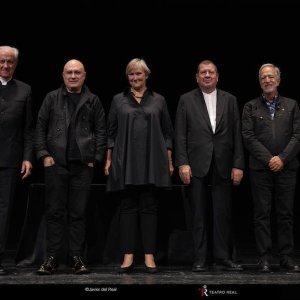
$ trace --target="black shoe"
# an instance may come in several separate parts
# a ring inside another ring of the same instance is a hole
[[[57,266],[57,264],[55,258],[53,256],[49,256],[36,272],[40,275],[50,275],[56,270]]]
[[[8,271],[4,269],[2,265],[0,263],[0,276],[3,275],[7,275],[8,273]]]
[[[218,261],[218,265],[220,265],[222,269],[222,270],[229,271],[242,271],[243,269],[243,267],[241,265],[237,264],[230,260],[224,260],[226,259]]]
[[[195,262],[193,265],[192,270],[194,272],[204,272],[208,270],[208,267],[206,263],[199,262]]]
[[[89,272],[89,271],[83,262],[81,257],[79,256],[73,256],[73,264],[74,262],[73,269],[75,274],[79,275],[84,274],[88,274]]]
[[[158,271],[158,267],[151,267],[147,266],[144,262],[144,266],[147,273],[153,274],[158,273],[159,269]]]
[[[300,272],[300,270],[299,266],[296,265],[290,257],[286,258],[285,258],[280,261],[280,269],[284,271],[293,272],[297,273]]]
[[[270,265],[268,259],[264,258],[261,258],[258,263],[257,271],[258,270],[260,272],[265,273],[269,273],[270,271]]]
[[[129,266],[125,267],[121,267],[121,266],[117,268],[117,273],[121,274],[130,273],[133,271],[134,267],[133,263]]]

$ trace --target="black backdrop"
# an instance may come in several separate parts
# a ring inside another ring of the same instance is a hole
[[[268,62],[275,63],[281,68],[282,73],[281,94],[298,100],[299,40],[299,18],[296,7],[297,2],[289,0],[279,1],[181,0],[150,0],[138,1],[120,0],[100,1],[93,0],[77,1],[65,1],[29,1],[1,3],[1,25],[0,44],[16,46],[20,49],[20,59],[15,77],[32,85],[35,111],[36,114],[46,93],[58,87],[61,83],[61,74],[63,66],[68,59],[77,58],[85,64],[87,73],[87,83],[90,89],[100,97],[107,113],[113,95],[122,90],[126,86],[125,69],[126,65],[131,58],[142,57],[146,60],[152,72],[150,83],[153,89],[166,97],[172,119],[174,120],[176,108],[180,94],[196,87],[195,78],[196,67],[202,59],[211,59],[218,65],[220,75],[219,87],[238,96],[241,110],[244,103],[261,93],[258,83],[258,70],[261,64]],[[235,189],[234,209],[237,238],[241,243],[253,243],[252,208],[247,173],[241,187]],[[25,194],[29,184],[35,182],[43,182],[42,168],[36,164],[33,176],[19,188],[14,210],[8,248],[15,249],[21,232],[26,204]],[[295,214],[296,243],[300,242],[299,232],[300,216],[299,191],[297,191]],[[100,170],[95,176],[94,183],[105,183],[105,178]],[[174,175],[174,184],[179,183],[178,176]]]

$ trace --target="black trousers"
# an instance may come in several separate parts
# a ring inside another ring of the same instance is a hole
[[[10,217],[16,188],[17,183],[18,169],[16,168],[4,168],[0,167],[0,263],[4,253],[6,245],[9,228]]]
[[[276,173],[266,170],[250,170],[250,176],[254,207],[254,225],[256,242],[259,254],[261,256],[269,255],[272,247],[271,228],[270,219],[272,204],[272,200],[274,197],[274,202],[276,214],[278,239],[278,248],[280,257],[287,255],[288,256],[292,255],[294,246],[293,231],[293,214],[294,200],[296,181],[296,170],[286,170]]]
[[[157,223],[157,200],[155,188],[142,186],[140,187],[135,187],[119,192],[120,201],[120,222],[121,244],[123,254],[133,254],[135,251],[137,235],[140,227],[142,241],[145,254],[154,254],[156,245]]]
[[[209,173],[203,178],[192,177],[189,189],[189,193],[193,215],[193,228],[194,250],[194,261],[197,262],[206,263],[208,259],[208,241],[212,240],[212,247],[213,255],[209,254],[216,260],[227,259],[231,259],[232,253],[232,222],[231,218],[232,204],[232,184],[230,179],[225,179],[221,178],[214,163],[212,163]],[[212,237],[208,236],[211,232]]]
[[[86,222],[86,218],[85,214],[88,201],[90,194],[90,186],[92,182],[93,174],[93,168],[89,167],[85,164],[79,163],[70,163],[67,168],[57,165],[45,168],[45,181],[46,203],[47,251],[47,255],[57,257],[61,248],[66,230],[66,226],[68,226],[69,252],[69,256],[74,256],[81,255],[83,246],[85,240]]]

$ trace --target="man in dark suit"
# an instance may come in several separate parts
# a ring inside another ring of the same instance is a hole
[[[85,213],[89,197],[95,161],[102,162],[106,146],[106,129],[104,109],[98,97],[89,91],[88,87],[84,84],[86,76],[85,68],[80,61],[73,59],[65,64],[62,75],[65,83],[62,87],[47,94],[39,111],[36,129],[36,137],[35,144],[37,157],[44,164],[46,196],[47,251],[47,258],[38,270],[39,275],[48,275],[54,272],[58,264],[58,257],[63,242],[65,222],[67,216],[68,226],[69,253],[72,260],[75,275],[89,273],[81,256],[85,239]]]
[[[300,149],[300,115],[297,101],[279,95],[277,89],[280,83],[280,69],[272,64],[263,64],[259,71],[259,80],[262,91],[262,95],[246,103],[244,107],[242,121],[242,132],[246,147],[250,154],[249,164],[250,168],[250,175],[254,208],[254,225],[256,242],[260,258],[257,269],[262,272],[270,272],[270,264],[272,247],[270,221],[272,198],[274,198],[277,218],[278,246],[281,269],[298,273],[300,269],[292,260],[293,247],[293,208],[298,164],[297,155]]]
[[[32,121],[31,90],[31,86],[12,78],[17,65],[19,50],[9,46],[0,46],[0,146],[0,239],[0,275],[5,275],[9,272],[2,267],[1,262],[4,252],[6,244],[12,204],[17,183],[18,175],[21,168],[22,180],[30,175],[32,167],[33,146],[32,139],[33,126]]]
[[[212,61],[206,60],[199,64],[196,77],[199,87],[181,96],[178,104],[175,127],[175,147],[176,164],[179,168],[179,175],[184,184],[189,185],[190,198],[193,211],[193,231],[195,250],[195,257],[192,271],[199,272],[207,270],[208,256],[208,208],[212,205],[213,225],[213,255],[216,263],[224,269],[237,271],[242,270],[241,266],[233,262],[231,250],[232,244],[231,228],[232,184],[238,185],[243,177],[244,158],[240,125],[240,119],[237,101],[233,95],[216,88],[219,76],[216,65]],[[211,204],[206,195],[210,184]]]

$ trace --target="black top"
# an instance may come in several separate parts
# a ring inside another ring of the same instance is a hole
[[[67,165],[66,155],[67,153],[67,135],[69,126],[72,118],[67,107],[67,93],[64,86],[47,94],[42,104],[38,114],[35,141],[35,145],[37,160],[46,155],[51,155],[54,159],[56,163],[65,166]],[[106,127],[104,110],[101,102],[97,95],[91,93],[85,84],[82,88],[80,99],[73,114],[75,121],[75,137],[81,156],[81,163],[87,163],[97,161],[102,162],[106,148]]]
[[[13,79],[5,85],[0,84],[0,167],[20,167],[23,160],[33,161],[33,134],[34,128],[32,112],[31,87],[23,82]]]
[[[118,94],[113,98],[108,118],[108,148],[113,148],[112,157],[112,162],[107,187],[107,191],[122,190],[131,185],[146,185],[151,184],[157,186],[169,186],[171,183],[167,150],[172,148],[173,129],[164,97],[156,93],[147,90],[140,103],[135,100],[130,92],[126,92]]]
[[[269,170],[268,162],[271,158],[278,155],[284,163],[284,169],[297,169],[299,164],[297,158],[300,148],[300,113],[298,104],[295,100],[281,96],[278,96],[274,118],[271,117],[269,110],[262,96],[260,96],[246,103],[243,110],[242,125],[242,133],[244,140],[244,144],[250,154],[249,163],[250,169],[259,170]]]
[[[76,128],[75,124],[76,118],[75,112],[81,96],[81,93],[71,93],[67,92],[68,100],[68,110],[69,114],[71,117],[71,121],[69,125],[68,133],[67,154],[67,160],[70,161],[79,161],[81,160],[81,156],[79,148],[76,139]]]

